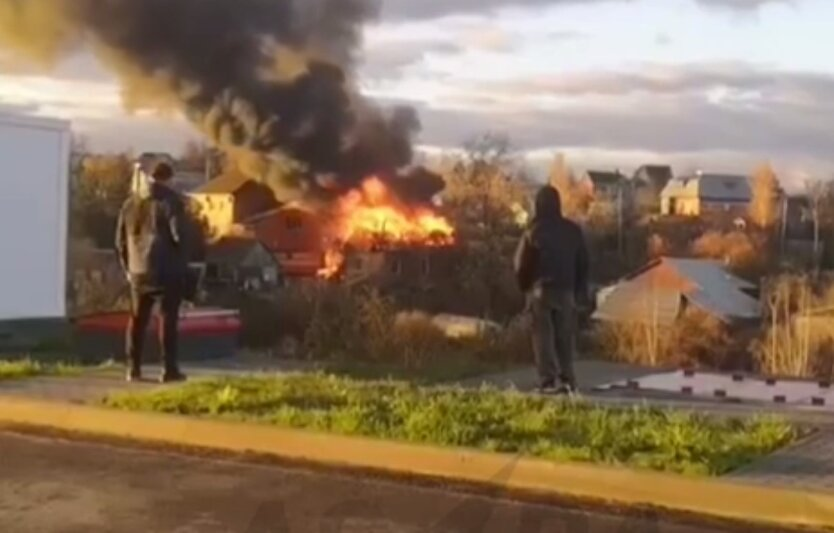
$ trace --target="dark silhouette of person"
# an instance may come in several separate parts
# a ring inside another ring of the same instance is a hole
[[[534,215],[517,248],[515,259],[515,270],[519,286],[526,296],[527,308],[532,317],[533,333],[533,345],[540,381],[539,390],[546,393],[571,394],[578,391],[574,367],[578,329],[578,317],[577,306],[588,304],[589,258],[584,236],[579,226],[562,215],[560,194],[552,186],[545,186],[536,194]],[[562,383],[557,388],[557,379]]]
[[[188,252],[185,241],[188,230],[184,199],[169,185],[174,173],[172,167],[166,163],[159,163],[154,167],[147,187],[128,198],[121,209],[117,227],[116,246],[122,267],[130,284],[131,294],[131,313],[126,334],[127,381],[136,381],[142,379],[142,359],[143,345],[153,309],[158,305],[162,320],[160,339],[164,369],[160,379],[164,383],[186,380],[178,365],[178,330],[180,309],[184,294],[188,272]]]

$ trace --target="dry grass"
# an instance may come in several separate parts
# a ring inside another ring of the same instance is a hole
[[[680,319],[670,326],[662,326],[658,324],[633,322],[625,323],[606,323],[599,326],[594,335],[594,342],[598,351],[608,357],[618,361],[649,367],[693,366],[715,368],[732,366],[736,359],[733,340],[724,324],[708,315],[690,308]]]
[[[299,346],[298,353],[285,355],[326,363],[340,369],[361,368],[376,376],[376,369],[388,369],[395,375],[409,374],[442,374],[445,370],[454,375],[467,375],[467,367],[473,372],[493,370],[522,361],[531,362],[528,324],[523,320],[513,321],[497,332],[488,332],[465,339],[449,338],[428,314],[419,311],[401,313],[394,300],[373,289],[353,289],[339,285],[321,285],[288,289],[277,302],[249,301],[243,311],[244,340],[247,347],[260,349],[271,348],[276,349],[292,337]]]
[[[761,337],[754,342],[751,347],[761,371],[771,375],[797,377],[815,377],[830,378],[832,374],[831,346],[834,341],[834,318],[830,313],[814,314],[815,310],[834,308],[834,284],[827,282],[815,283],[807,276],[782,276],[771,281],[765,289],[765,318]]]

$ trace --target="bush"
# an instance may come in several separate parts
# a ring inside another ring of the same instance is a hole
[[[604,355],[615,360],[638,365],[668,367],[684,365],[711,368],[738,369],[738,357],[739,347],[729,333],[727,326],[720,321],[696,309],[690,308],[672,325],[664,326],[657,324],[635,322],[609,323],[600,324],[594,332],[593,341],[597,350]]]
[[[274,301],[255,298],[239,299],[236,304],[240,308],[243,323],[242,342],[245,347],[257,349],[275,349],[289,344],[288,339],[297,342],[301,353],[283,354],[323,362],[348,371],[350,366],[372,365],[404,371],[447,371],[451,377],[468,374],[485,366],[493,367],[531,360],[529,324],[524,318],[511,321],[506,328],[471,338],[451,339],[425,312],[399,312],[393,299],[373,289],[347,287],[343,285],[322,284],[314,286],[288,288]]]
[[[757,275],[764,271],[767,264],[768,249],[766,239],[739,231],[724,233],[716,231],[707,231],[692,244],[692,252],[695,256],[723,261],[735,272],[746,275]]]
[[[834,374],[832,367],[831,349],[834,342],[834,317],[825,312],[817,314],[814,310],[821,309],[825,310],[834,308],[834,283],[824,281],[815,283],[809,277],[787,275],[771,280],[765,287],[765,313],[761,335],[750,346],[762,373],[779,376],[831,378]]]

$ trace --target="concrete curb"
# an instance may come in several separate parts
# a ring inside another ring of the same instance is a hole
[[[466,450],[459,450],[284,429],[271,426],[146,413],[127,412],[97,407],[2,396],[0,400],[0,423],[29,426],[235,453],[257,453],[291,460],[480,484],[504,489],[594,500],[620,505],[654,506],[672,511],[779,526],[831,527],[834,523],[834,495],[750,486],[711,479],[702,479],[625,469],[553,462]]]

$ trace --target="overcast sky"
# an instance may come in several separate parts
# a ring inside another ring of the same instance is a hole
[[[644,162],[672,162],[680,172],[693,169],[743,170],[762,160],[772,160],[787,179],[799,182],[806,176],[834,177],[834,35],[831,31],[834,3],[830,0],[384,0],[380,22],[366,29],[363,61],[359,78],[365,93],[387,102],[408,102],[419,108],[424,128],[419,143],[436,147],[458,146],[469,137],[487,131],[507,132],[516,147],[543,158],[562,150],[579,166],[632,168]],[[52,77],[5,67],[0,55],[0,105],[23,106],[41,113],[69,117],[100,149],[177,150],[189,133],[189,127],[152,116],[127,117],[121,112],[118,86],[88,57],[81,55],[66,63]]]

